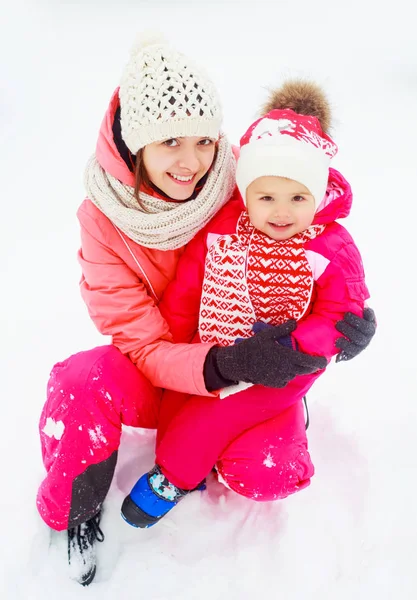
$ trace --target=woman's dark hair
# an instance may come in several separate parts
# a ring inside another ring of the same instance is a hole
[[[141,208],[145,210],[141,202],[139,194],[141,186],[144,185],[147,187],[151,187],[151,182],[147,173],[143,159],[144,148],[140,148],[136,155],[135,168],[134,174],[135,176],[135,181],[134,196],[138,203]]]

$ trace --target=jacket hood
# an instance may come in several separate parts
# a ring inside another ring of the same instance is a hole
[[[347,217],[349,215],[352,203],[352,193],[350,185],[340,172],[330,167],[327,189],[325,197],[319,206],[314,219],[313,224],[327,224],[336,220]]]
[[[96,149],[96,156],[99,163],[103,169],[111,175],[119,180],[124,184],[133,187],[135,186],[135,179],[134,174],[129,169],[126,163],[121,156],[119,151],[114,141],[113,126],[115,114],[118,109],[120,104],[119,97],[119,88],[117,88],[113,94],[110,103],[103,120],[100,129]]]

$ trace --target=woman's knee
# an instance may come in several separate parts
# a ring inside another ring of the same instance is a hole
[[[90,379],[92,370],[97,367],[100,369],[106,368],[116,360],[126,360],[117,348],[112,345],[105,345],[77,353],[72,355],[66,359],[55,364],[51,370],[50,377],[48,384],[48,392],[54,391],[57,383],[63,388],[70,388],[75,385],[86,384]]]
[[[224,456],[217,465],[220,478],[229,488],[239,494],[256,501],[270,501],[282,499],[307,487],[314,473],[314,467],[307,449],[302,446],[289,449],[283,449],[278,453],[272,448],[249,461],[241,461],[232,456]]]
[[[111,420],[132,426],[153,428],[157,426],[161,390],[155,388],[128,358],[112,345],[98,347],[72,355],[67,359],[56,364],[51,371],[47,391],[47,400],[41,416],[41,424],[43,428],[46,418],[83,411],[100,415],[108,415]]]
[[[85,392],[93,387],[97,387],[102,384],[100,380],[103,372],[109,372],[108,365],[117,358],[117,353],[121,353],[113,346],[109,345],[94,348],[90,350],[77,353],[60,362],[56,363],[53,367],[50,374],[47,386],[47,400],[44,407],[44,412],[52,413],[59,408],[74,406],[81,402],[85,402],[88,396]]]

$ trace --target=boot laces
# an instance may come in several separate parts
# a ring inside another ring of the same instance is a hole
[[[104,540],[104,535],[100,527],[101,511],[99,513],[87,521],[69,530],[69,540],[74,541],[74,537],[75,539],[81,554],[88,550],[94,543],[94,541],[103,542]]]

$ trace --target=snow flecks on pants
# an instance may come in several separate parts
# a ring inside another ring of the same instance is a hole
[[[65,425],[61,420],[56,422],[50,417],[48,417],[45,425],[42,432],[49,437],[53,437],[57,440],[61,439],[65,429]]]
[[[96,376],[92,377],[92,381],[97,381],[101,378],[102,374],[102,370],[99,368],[98,367],[97,372],[98,374]]]
[[[267,448],[263,450],[263,454],[265,457],[264,462],[263,460],[263,465],[268,468],[276,467],[277,466],[274,460],[274,453],[270,451],[275,449],[276,451],[277,447],[271,444]],[[279,439],[282,440],[282,438]]]
[[[269,451],[268,453],[265,453],[266,458],[265,459],[262,464],[268,468],[271,468],[276,466],[276,464],[273,459],[272,455]]]
[[[88,432],[90,438],[92,442],[94,448],[99,448],[102,444],[106,444],[107,443],[107,439],[102,432],[102,430],[101,425],[97,425],[94,429],[89,429]]]
[[[103,387],[99,391],[101,395],[102,395],[106,402],[112,403],[112,397],[110,393]]]

